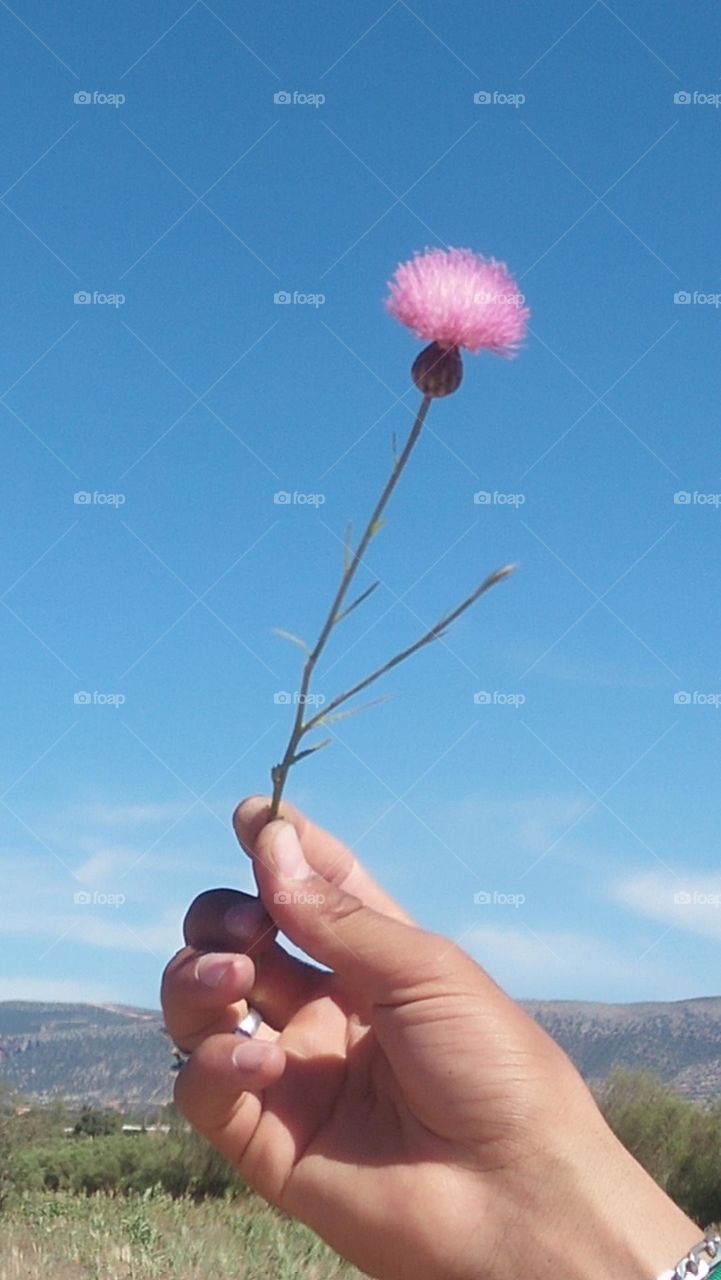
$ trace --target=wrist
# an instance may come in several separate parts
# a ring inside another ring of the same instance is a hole
[[[587,1147],[576,1206],[570,1201],[565,1216],[565,1264],[560,1273],[568,1280],[653,1280],[670,1270],[702,1238],[703,1230],[675,1204],[626,1150],[610,1130],[606,1130],[605,1143],[597,1143],[593,1156]]]
[[[592,1125],[580,1150],[543,1154],[544,1172],[542,1179],[529,1161],[526,1202],[515,1201],[515,1209],[495,1257],[494,1280],[512,1280],[532,1269],[534,1280],[655,1280],[677,1264],[702,1237],[704,1232],[664,1192],[619,1142],[604,1123],[601,1129]]]

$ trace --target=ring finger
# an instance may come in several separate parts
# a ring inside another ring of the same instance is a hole
[[[264,1020],[258,1034],[261,1038],[272,1039],[282,1030],[300,1007],[327,991],[331,976],[289,955],[276,943],[272,943],[255,964],[249,956],[222,952],[201,952],[188,946],[177,953],[166,968],[162,981],[161,1000],[167,1029],[178,1048],[189,1053],[211,1035],[233,1032],[245,1014],[247,1002],[259,1010]]]

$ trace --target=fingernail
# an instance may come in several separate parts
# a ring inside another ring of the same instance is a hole
[[[255,1070],[262,1065],[267,1055],[268,1043],[263,1041],[247,1040],[237,1045],[233,1050],[232,1059],[234,1066],[241,1070]]]
[[[267,797],[257,796],[248,798],[239,804],[236,810],[236,820],[239,825],[246,829],[250,826],[254,818],[263,810],[269,810],[269,801]]]
[[[200,957],[195,968],[195,976],[198,981],[210,988],[216,988],[233,964],[235,958],[219,953],[209,953]]]
[[[240,940],[247,941],[258,932],[262,925],[269,927],[270,922],[261,899],[253,898],[242,902],[228,909],[224,917],[224,926],[226,931]]]
[[[289,879],[302,880],[309,878],[314,874],[311,868],[306,861],[295,829],[291,823],[282,823],[277,829],[272,842],[271,855],[275,868],[280,875]]]

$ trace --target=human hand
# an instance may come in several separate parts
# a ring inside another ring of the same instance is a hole
[[[166,1024],[177,1045],[193,1055],[178,1075],[175,1098],[180,1109],[266,1199],[307,1223],[346,1258],[380,1280],[510,1280],[532,1265],[534,1280],[560,1276],[567,1280],[650,1280],[676,1262],[699,1237],[699,1229],[666,1197],[612,1135],[575,1068],[557,1045],[468,955],[446,938],[421,930],[377,885],[342,843],[284,804],[287,820],[267,823],[268,800],[255,796],[238,807],[233,820],[239,840],[251,857],[262,903],[229,889],[210,891],[194,901],[185,920],[186,945],[165,969],[162,993]],[[232,1034],[247,1000],[261,1011],[265,1023],[255,1039],[244,1042]],[[275,939],[276,928],[331,972],[316,969],[283,951]]]

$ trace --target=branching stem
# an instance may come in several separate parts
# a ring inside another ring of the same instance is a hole
[[[431,401],[430,397],[425,396],[420,405],[403,451],[396,459],[391,473],[371,515],[357,548],[346,565],[335,597],[315,645],[309,654],[304,665],[295,718],[286,750],[282,759],[271,771],[273,789],[270,813],[270,819],[277,817],[280,803],[287,776],[300,741],[307,729],[304,723],[304,716],[310,684],[315,667],[336,622],[342,605],[357,569],[377,528],[381,517],[407,463],[420,435]]]

